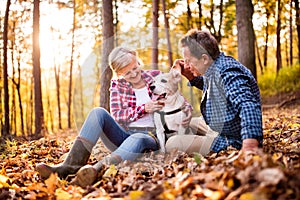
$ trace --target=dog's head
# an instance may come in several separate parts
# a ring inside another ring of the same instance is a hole
[[[150,88],[155,95],[158,95],[158,99],[166,98],[167,96],[175,94],[178,89],[178,83],[180,82],[181,78],[181,74],[179,70],[175,69],[171,69],[170,72],[166,73],[162,73],[154,78],[154,82],[150,85]]]

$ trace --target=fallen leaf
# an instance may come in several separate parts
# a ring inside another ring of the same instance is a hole
[[[116,165],[110,165],[110,166],[105,172],[103,176],[104,177],[111,177],[112,176],[113,177],[117,174],[118,170],[115,166]]]
[[[45,184],[47,185],[48,193],[50,194],[54,194],[55,192],[58,181],[58,179],[57,174],[53,173],[52,173],[49,178],[45,180]]]
[[[58,188],[57,190],[56,188],[55,195],[57,200],[68,200],[72,198],[72,195],[65,191],[60,188]]]
[[[260,184],[264,186],[271,185],[277,185],[280,181],[284,179],[284,175],[282,171],[277,168],[266,168],[259,172],[258,171],[257,179],[260,183]]]

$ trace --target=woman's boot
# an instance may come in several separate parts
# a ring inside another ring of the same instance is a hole
[[[78,172],[76,173],[76,177],[70,182],[73,184],[78,185],[84,188],[89,185],[92,185],[96,180],[99,177],[104,174],[103,173],[107,166],[114,164],[119,164],[122,160],[122,158],[120,156],[116,155],[110,155],[99,161],[96,164],[92,165],[86,165],[80,168]]]
[[[67,156],[67,157],[63,163],[53,166],[46,165],[45,163],[41,163],[36,166],[36,170],[40,173],[41,178],[46,179],[52,174],[50,173],[57,173],[60,178],[65,178],[70,174],[75,174],[80,168],[86,164],[90,156],[93,145],[92,143],[85,139],[78,136],[75,140],[73,145]]]

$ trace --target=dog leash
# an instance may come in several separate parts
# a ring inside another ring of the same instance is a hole
[[[172,111],[167,112],[161,111],[157,110],[159,111],[154,111],[157,112],[160,116],[160,118],[162,123],[165,130],[164,133],[167,134],[173,133],[177,131],[173,130],[170,130],[167,125],[165,119],[165,115],[169,115],[174,114],[181,111],[186,107],[184,106],[181,107]]]

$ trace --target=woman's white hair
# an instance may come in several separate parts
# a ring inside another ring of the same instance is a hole
[[[113,49],[109,55],[108,60],[110,66],[113,71],[117,72],[128,65],[132,62],[132,59],[136,59],[138,61],[137,53],[134,51],[124,47],[117,47]]]

